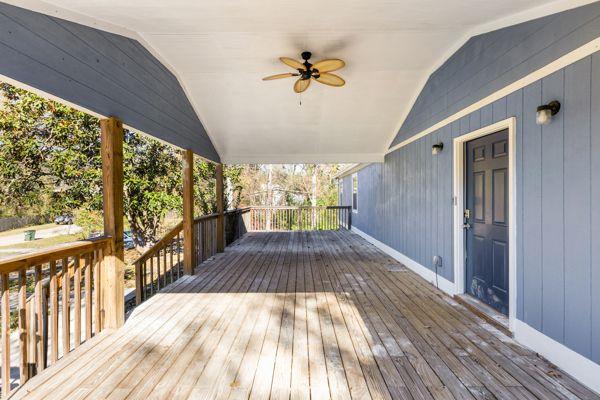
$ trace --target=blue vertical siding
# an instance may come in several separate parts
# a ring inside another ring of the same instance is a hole
[[[453,158],[452,139],[509,117],[516,117],[516,176],[517,198],[516,211],[517,249],[517,318],[593,361],[600,363],[600,192],[600,54],[596,53],[521,89],[387,155],[384,163],[370,165],[359,171],[359,212],[353,215],[354,226],[431,270],[433,255],[442,255],[443,265],[438,273],[453,282],[452,223]],[[541,127],[535,123],[536,106],[557,99],[563,107],[551,124]],[[444,142],[444,150],[436,156],[431,155],[431,146],[439,141]],[[351,194],[351,176],[344,177],[345,193]]]
[[[127,125],[185,149],[189,149],[210,160],[219,161],[219,157],[207,133],[175,76],[138,42],[132,39],[0,2],[0,74],[85,108],[101,115],[118,117]]]
[[[591,81],[591,56],[565,68],[564,151],[564,231],[565,235],[564,254],[566,273],[564,278],[565,290],[565,344],[585,356],[591,354],[591,290],[589,282],[591,275],[591,227],[590,223],[591,211],[590,151]]]
[[[591,212],[591,269],[590,288],[592,296],[591,303],[591,318],[592,330],[591,334],[592,352],[592,360],[600,361],[600,245],[600,207],[598,207],[598,199],[600,199],[600,111],[600,68],[600,52],[592,56],[591,65],[592,69],[591,78],[591,109],[592,111],[590,123],[591,141],[591,158],[590,162],[591,180],[591,197],[592,201]]]
[[[590,41],[600,36],[600,2],[595,2],[587,5],[477,36],[472,38],[437,70],[430,77],[417,99],[394,140],[392,145],[398,144],[414,135],[536,70]]]
[[[523,192],[523,262],[525,266],[523,277],[524,292],[522,293],[524,305],[523,321],[538,330],[542,327],[542,209],[541,184],[541,162],[542,156],[541,127],[536,125],[535,118],[536,107],[541,104],[541,80],[523,89],[523,188],[527,188]]]
[[[542,201],[541,216],[553,216],[553,218],[543,218],[541,226],[542,244],[542,257],[541,262],[543,269],[541,285],[544,289],[542,293],[542,332],[551,337],[562,341],[564,337],[564,306],[565,302],[564,283],[564,246],[556,246],[555,243],[563,243],[564,239],[563,223],[564,219],[564,173],[563,153],[564,141],[564,113],[560,113],[555,116],[553,123],[542,127],[541,136],[541,195]],[[541,80],[542,102],[557,100],[564,104],[564,69]]]

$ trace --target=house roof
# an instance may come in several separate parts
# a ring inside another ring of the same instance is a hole
[[[197,126],[199,147],[213,146],[217,153],[205,152],[228,163],[356,162],[360,163],[381,161],[430,74],[473,35],[577,6],[590,1],[507,0],[500,2],[473,0],[334,0],[330,1],[244,0],[217,1],[107,0],[86,1],[68,0],[16,0],[9,3],[128,37],[137,41],[177,79],[188,98],[201,124]],[[333,88],[315,83],[300,96],[292,91],[293,80],[261,81],[262,76],[292,71],[277,60],[281,56],[300,58],[299,53],[305,50],[312,51],[314,60],[325,58],[342,58],[348,65],[338,73],[348,82],[343,88]]]

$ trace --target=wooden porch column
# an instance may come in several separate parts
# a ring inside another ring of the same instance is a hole
[[[216,164],[216,200],[218,217],[217,218],[217,252],[223,252],[225,247],[224,228],[224,213],[223,200],[224,196],[223,173],[223,164]]]
[[[193,154],[191,150],[185,150],[182,155],[183,159],[183,221],[184,243],[184,274],[192,275],[194,270],[194,236],[193,238],[194,232],[193,228],[194,222],[194,207],[193,172]]]
[[[103,268],[101,272],[102,301],[104,314],[103,319],[103,328],[116,329],[124,324],[124,259],[123,236],[123,141],[124,137],[122,122],[115,118],[100,120],[101,130],[101,152],[103,168],[103,200],[104,222],[104,234],[112,237],[111,244],[105,255]]]

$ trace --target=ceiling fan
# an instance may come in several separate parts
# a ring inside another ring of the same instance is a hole
[[[279,57],[282,62],[298,71],[295,73],[286,73],[269,76],[262,79],[265,81],[299,76],[299,78],[294,85],[294,92],[299,93],[304,91],[310,86],[311,78],[320,83],[331,86],[340,87],[344,85],[346,81],[337,75],[330,73],[345,67],[345,62],[339,59],[325,59],[312,64],[308,61],[312,56],[311,52],[306,51],[301,54],[304,64],[298,61],[287,57]]]

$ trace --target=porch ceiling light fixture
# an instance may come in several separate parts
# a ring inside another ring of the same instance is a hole
[[[443,143],[444,142],[440,142],[435,144],[432,146],[432,155],[436,155],[442,151],[444,146]]]
[[[558,113],[561,107],[561,103],[555,100],[545,105],[541,105],[537,107],[536,120],[537,125],[546,125],[550,123],[552,119],[552,117]]]

